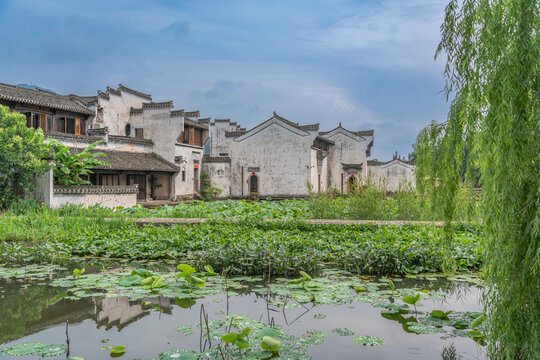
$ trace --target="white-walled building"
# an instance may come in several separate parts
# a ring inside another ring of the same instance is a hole
[[[319,124],[302,125],[290,121],[274,113],[271,118],[249,130],[243,128],[228,119],[215,121],[210,124],[210,154],[203,159],[203,170],[209,174],[212,185],[222,190],[221,197],[245,198],[255,195],[259,197],[299,197],[308,195],[310,187],[312,192],[320,192],[332,189],[346,193],[352,185],[355,189],[360,183],[361,178],[367,176],[367,158],[373,145],[374,130],[352,132],[340,126],[330,131],[319,133]]]
[[[332,191],[346,193],[357,189],[368,176],[376,183],[384,180],[389,191],[397,190],[401,181],[413,181],[414,166],[398,159],[385,163],[368,160],[374,141],[374,130],[350,131],[340,125],[329,131],[319,131],[319,123],[303,125],[290,121],[274,113],[272,117],[249,130],[228,119],[200,118],[199,111],[174,110],[173,101],[154,102],[151,95],[130,89],[120,84],[116,90],[110,87],[94,96],[61,95],[45,91],[29,89],[0,83],[0,104],[25,115],[28,127],[41,128],[47,138],[54,138],[69,146],[72,151],[79,151],[98,140],[104,141],[94,150],[106,153],[109,165],[97,166],[89,179],[93,185],[110,186],[138,186],[137,201],[160,200],[174,200],[195,196],[200,192],[200,172],[206,172],[212,185],[222,190],[220,198],[277,197],[301,197],[313,192]]]

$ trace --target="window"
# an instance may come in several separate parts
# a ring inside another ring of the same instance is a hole
[[[126,124],[125,129],[125,134],[126,136],[130,136],[131,134],[131,126],[130,124]]]
[[[46,123],[47,121],[47,125],[45,131],[53,131],[53,116],[47,114],[46,116],[47,118]]]
[[[75,134],[76,132],[75,123],[75,119],[73,118],[66,118],[66,131],[64,132],[71,134]]]
[[[186,180],[186,172],[185,168],[182,168],[182,181],[185,182]]]
[[[138,138],[142,139],[144,138],[143,129],[144,128],[136,128],[135,131],[135,137]]]
[[[193,127],[189,126],[186,126],[183,133],[181,135],[179,139],[179,142],[185,144],[194,145],[202,147],[203,145],[202,139],[203,135],[203,133],[201,129],[197,129]]]
[[[115,174],[103,174],[99,175],[100,179],[100,184],[98,185],[107,186],[115,186],[119,185],[119,176]]]
[[[56,132],[63,133],[67,132],[65,130],[66,118],[64,117],[55,117],[55,121],[54,119],[55,124],[54,131]]]
[[[228,156],[230,154],[226,153],[219,153],[219,156],[224,157]]]

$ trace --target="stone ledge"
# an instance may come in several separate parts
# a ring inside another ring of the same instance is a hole
[[[82,185],[77,186],[53,186],[53,194],[136,194],[139,192],[138,185],[120,186],[102,186]]]
[[[430,225],[440,227],[444,225],[444,222],[440,221],[397,221],[375,220],[345,220],[323,219],[266,219],[265,222],[283,222],[302,223],[328,225],[339,225],[343,226],[358,225],[387,225],[400,226],[423,225]],[[140,226],[146,225],[161,226],[184,225],[190,225],[199,224],[211,221],[222,221],[234,223],[240,223],[245,220],[233,219],[196,218],[129,218],[125,220],[131,221]]]

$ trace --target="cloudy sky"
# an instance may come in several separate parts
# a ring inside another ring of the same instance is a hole
[[[27,83],[42,86],[63,94],[95,95],[97,90],[120,84],[151,94],[155,101],[173,100],[176,109],[201,110],[201,117],[229,118],[249,128],[271,117],[273,111],[294,122],[307,123],[319,122],[322,130],[332,129],[339,123],[351,130],[375,129],[375,142],[371,157],[387,161],[396,150],[405,156],[410,152],[418,132],[432,120],[444,120],[448,107],[442,92],[444,81],[442,75],[443,63],[434,59],[445,4],[445,0],[319,0],[291,1],[223,0],[219,1],[163,0],[158,1],[138,0],[81,1],[65,0],[0,0],[0,82],[12,84]]]

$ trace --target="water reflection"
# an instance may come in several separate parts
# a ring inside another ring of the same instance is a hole
[[[200,320],[200,310],[202,304],[209,319],[223,319],[226,313],[248,315],[251,319],[265,321],[282,326],[285,333],[300,337],[312,328],[330,334],[323,344],[310,347],[307,352],[315,359],[384,359],[389,358],[412,359],[440,359],[443,348],[449,346],[447,341],[441,339],[441,334],[421,335],[410,332],[406,323],[416,321],[414,314],[381,315],[381,309],[365,303],[356,302],[339,306],[321,305],[297,305],[291,298],[286,301],[299,306],[292,309],[269,305],[266,296],[259,296],[249,293],[249,287],[244,288],[245,293],[229,297],[225,294],[207,297],[203,299],[175,299],[163,297],[147,298],[132,302],[126,297],[90,297],[77,300],[58,299],[63,295],[62,290],[48,286],[46,281],[27,283],[0,280],[0,343],[30,341],[42,341],[46,343],[65,343],[65,321],[70,320],[71,355],[83,356],[87,359],[102,359],[108,356],[101,348],[105,339],[110,339],[109,344],[127,346],[126,358],[140,358],[155,357],[161,352],[173,349],[183,349],[200,351],[204,344],[203,332],[196,330]],[[445,280],[429,281],[414,279],[406,279],[396,283],[396,287],[412,287],[433,291],[444,289],[448,295],[444,299],[424,301],[421,311],[443,308],[459,311],[479,311],[480,290],[474,286]],[[351,337],[338,336],[332,333],[332,329],[345,327],[354,331],[359,335],[370,335],[384,338],[386,345],[379,347],[365,347],[352,343]],[[470,359],[483,357],[482,352],[472,340],[467,338],[454,338],[456,351]],[[186,336],[175,330],[179,325],[193,325],[194,335]],[[327,316],[318,321],[313,315],[321,312]]]

